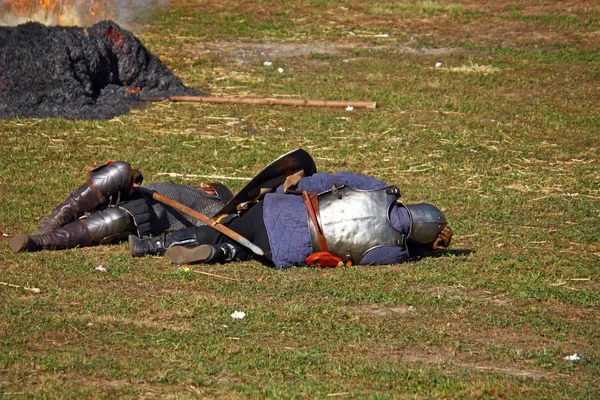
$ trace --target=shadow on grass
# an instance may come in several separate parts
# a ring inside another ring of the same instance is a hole
[[[449,256],[457,256],[455,257],[463,256],[467,256],[475,253],[475,250],[469,249],[438,249],[434,250],[430,250],[425,252],[415,252],[411,256],[407,261],[412,262],[417,262],[424,258],[437,258]]]

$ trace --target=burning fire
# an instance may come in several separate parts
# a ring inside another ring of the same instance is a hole
[[[114,18],[115,14],[111,7],[110,0],[5,0],[0,2],[0,22],[10,25],[17,25],[29,21],[33,21],[42,23],[46,25],[76,25],[83,26],[90,25],[101,20]]]
[[[38,22],[50,26],[56,25],[69,26],[89,26],[104,20],[112,20],[124,26],[141,15],[156,8],[165,6],[169,4],[169,0],[0,0],[0,25],[15,26],[30,21]]]

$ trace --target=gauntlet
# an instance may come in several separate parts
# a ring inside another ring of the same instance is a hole
[[[453,233],[452,229],[450,227],[446,226],[440,231],[435,240],[433,244],[433,248],[436,249],[443,249],[449,247],[450,244],[452,239]]]

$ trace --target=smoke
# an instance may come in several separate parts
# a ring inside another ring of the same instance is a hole
[[[44,1],[32,0],[0,0],[0,25],[15,26],[31,21],[41,23],[48,26],[78,26],[87,27],[103,20],[111,20],[123,27],[131,29],[134,23],[139,21],[149,14],[169,5],[169,0],[48,0]]]

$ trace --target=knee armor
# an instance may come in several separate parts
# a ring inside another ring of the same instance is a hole
[[[137,232],[132,216],[123,209],[116,207],[109,207],[109,208],[92,213],[86,219],[90,237],[94,243],[103,244],[126,238],[129,234]]]
[[[115,161],[100,167],[94,170],[90,178],[92,184],[101,195],[105,198],[119,192],[122,194],[128,194],[132,187],[135,176],[135,171],[128,163],[121,161]]]

